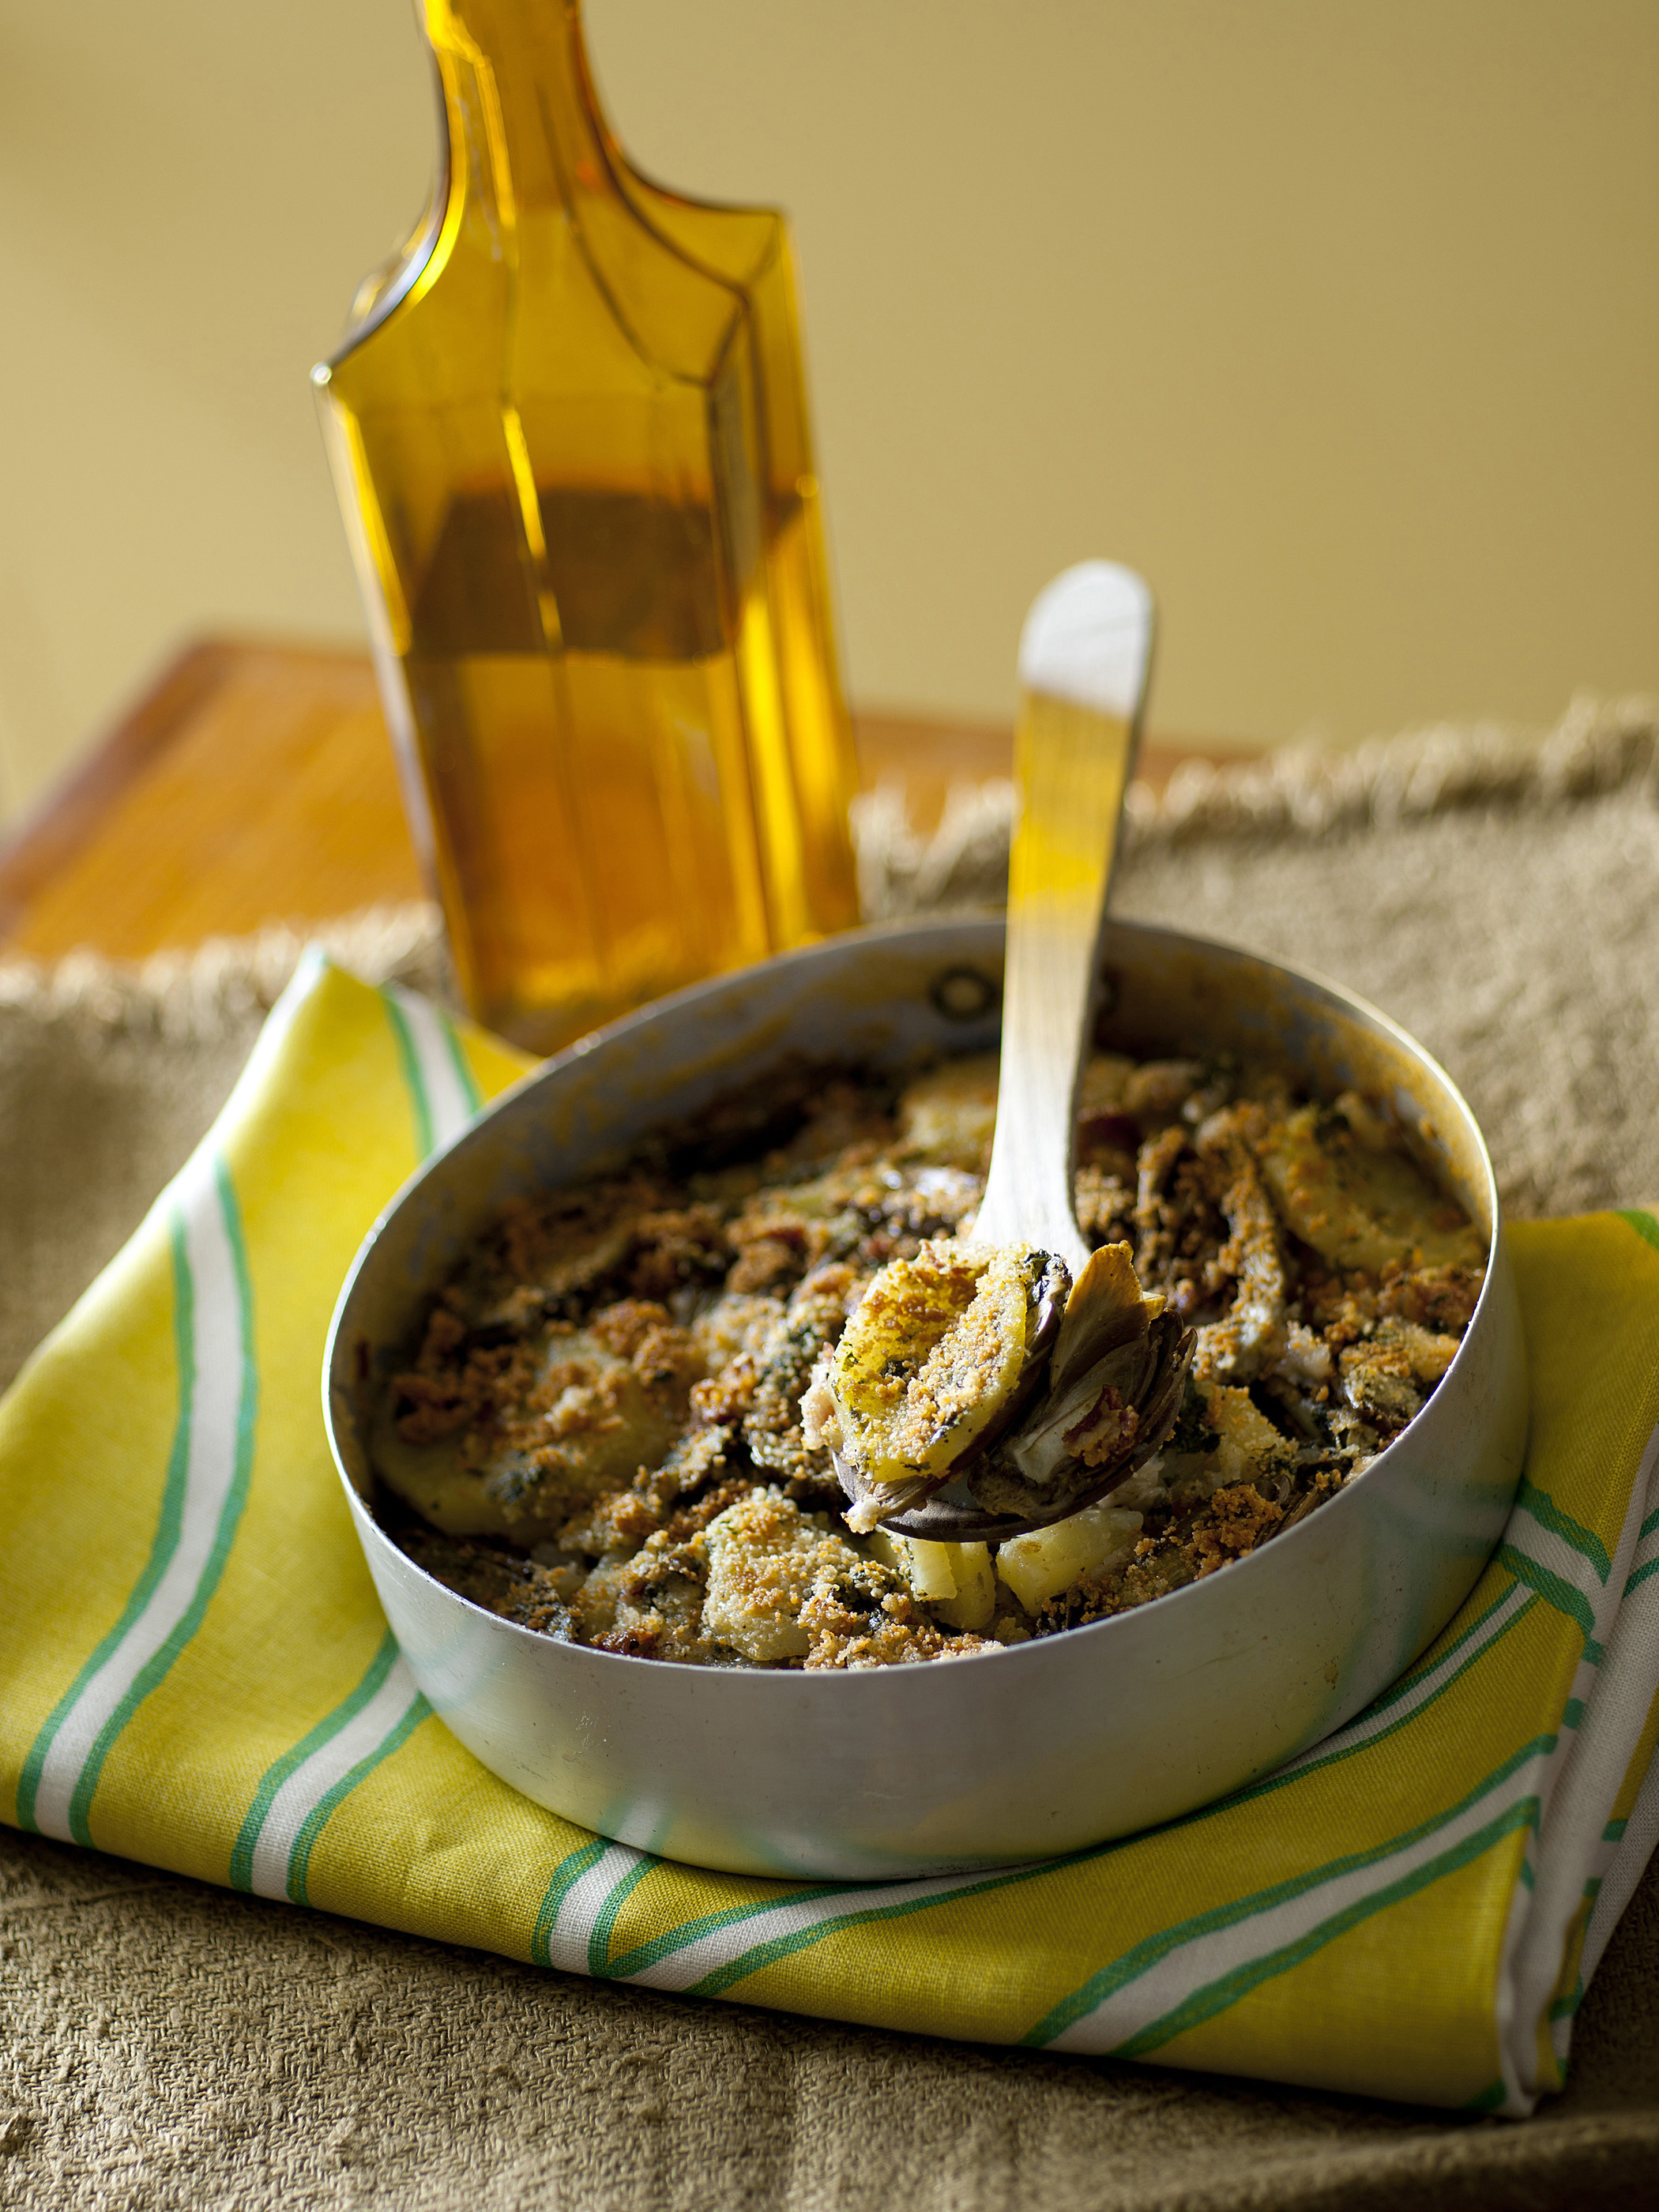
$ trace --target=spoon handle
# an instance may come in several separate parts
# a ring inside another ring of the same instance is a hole
[[[1011,854],[999,1101],[992,1158],[975,1241],[1036,1245],[1058,1254],[1077,1274],[1089,1253],[1076,1224],[1073,1188],[1077,1087],[1091,1037],[1107,896],[1146,690],[1154,632],[1152,597],[1140,577],[1117,565],[1090,561],[1061,573],[1035,599],[1023,630],[1018,662],[1023,701],[1015,747],[1016,825]]]

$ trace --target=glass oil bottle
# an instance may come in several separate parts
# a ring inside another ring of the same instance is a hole
[[[648,998],[857,921],[848,816],[855,769],[834,647],[787,232],[774,211],[704,205],[665,191],[633,170],[604,122],[584,52],[579,0],[422,0],[442,101],[444,159],[428,211],[400,255],[361,288],[343,346],[313,373],[416,840],[443,907],[461,988],[480,1020],[544,1052]]]

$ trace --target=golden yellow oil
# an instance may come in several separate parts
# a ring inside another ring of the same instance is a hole
[[[651,186],[628,167],[599,116],[571,0],[428,0],[426,20],[445,94],[448,163],[430,216],[398,262],[362,288],[356,329],[316,379],[414,827],[443,904],[461,986],[479,1018],[532,1047],[548,1050],[645,999],[857,920],[847,812],[854,768],[833,643],[787,234],[769,211],[702,207]]]

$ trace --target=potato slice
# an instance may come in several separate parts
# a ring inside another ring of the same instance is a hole
[[[1296,1449],[1258,1409],[1245,1388],[1194,1379],[1186,1420],[1178,1426],[1163,1455],[1162,1474],[1166,1483],[1184,1493],[1208,1497],[1218,1488],[1290,1468]]]
[[[956,1586],[954,1597],[940,1601],[935,1608],[948,1624],[966,1633],[983,1633],[990,1628],[995,1608],[995,1577],[988,1546],[981,1542],[966,1542],[934,1547],[950,1551],[951,1570]]]
[[[834,1413],[816,1431],[873,1484],[895,1485],[938,1474],[957,1461],[1004,1407],[1024,1376],[1034,1291],[1050,1264],[1047,1255],[1019,1247],[986,1251],[927,1242],[912,1261],[890,1261],[870,1283],[830,1358],[825,1379]]]
[[[753,1664],[770,1664],[805,1656],[811,1648],[811,1633],[799,1617],[811,1593],[824,1534],[775,1491],[755,1492],[716,1516],[703,1534],[709,1570],[702,1615],[704,1634],[727,1645]]]
[[[1390,1262],[1417,1268],[1453,1265],[1480,1267],[1486,1257],[1482,1239],[1412,1161],[1400,1152],[1382,1152],[1357,1139],[1342,1121],[1322,1109],[1308,1105],[1274,1125],[1258,1149],[1262,1170],[1285,1223],[1334,1267],[1376,1273]]]
[[[950,1060],[907,1086],[897,1104],[902,1151],[938,1164],[983,1172],[988,1159],[997,1110],[999,1062],[996,1053],[984,1053]]]
[[[709,1568],[702,1616],[702,1633],[757,1665],[803,1660],[825,1664],[822,1652],[814,1653],[815,1632],[823,1633],[824,1610],[844,1616],[848,1605],[880,1632],[883,1599],[900,1589],[900,1574],[889,1561],[866,1557],[838,1534],[826,1529],[775,1488],[742,1498],[713,1519],[701,1539]]]
[[[963,1632],[980,1633],[989,1628],[995,1610],[995,1579],[988,1545],[982,1542],[941,1543],[903,1537],[878,1528],[872,1532],[868,1544],[872,1557],[905,1577],[914,1595],[935,1610],[948,1623]]]
[[[988,1163],[995,1122],[999,1087],[999,1058],[995,1053],[965,1055],[945,1062],[908,1085],[898,1101],[901,1147],[903,1153],[983,1174]],[[1136,1063],[1121,1054],[1097,1051],[1086,1061],[1080,1078],[1077,1109],[1079,1121],[1085,1122],[1118,1108]]]
[[[503,1536],[526,1548],[553,1539],[573,1513],[602,1492],[628,1483],[640,1467],[658,1465],[686,1424],[690,1381],[702,1366],[688,1335],[674,1328],[657,1331],[671,1357],[660,1368],[602,1322],[598,1328],[551,1331],[535,1350],[536,1372],[525,1401],[507,1425],[471,1436],[460,1431],[429,1441],[407,1442],[389,1404],[376,1426],[370,1455],[388,1487],[445,1534]]]
[[[1128,1550],[1136,1540],[1144,1520],[1141,1513],[1103,1504],[1085,1508],[1048,1527],[1009,1539],[1001,1544],[997,1555],[997,1572],[1029,1613],[1036,1614],[1045,1602]]]

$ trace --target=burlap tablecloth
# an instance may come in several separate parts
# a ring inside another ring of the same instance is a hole
[[[1152,2212],[1152,2208],[1574,2207],[1638,2203],[1659,2166],[1659,1875],[1649,1869],[1579,2014],[1569,2090],[1519,2127],[1116,2063],[965,2048],[595,1984],[263,1903],[0,1830],[0,2203],[145,2212],[161,2206],[590,2207],[623,2212],[778,2206],[787,2212]],[[1659,750],[1651,708],[1576,710],[1543,746],[1492,732],[1443,732],[1339,761],[1282,757],[1259,772],[1190,776],[1161,805],[1142,805],[1117,901],[1121,912],[1231,937],[1321,969],[1378,1000],[1443,1058],[1484,1121],[1511,1212],[1531,1216],[1659,1196]],[[282,931],[130,975],[87,959],[48,972],[0,965],[0,1380],[125,1238],[211,1120],[298,948]],[[914,839],[889,801],[866,802],[860,827],[866,902],[878,912],[994,895],[1007,814],[1002,793],[965,794],[933,838]],[[431,916],[406,909],[343,925],[333,942],[362,973],[434,981],[441,957]]]

